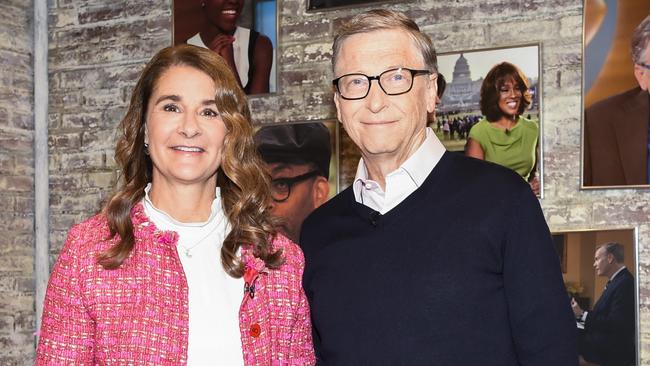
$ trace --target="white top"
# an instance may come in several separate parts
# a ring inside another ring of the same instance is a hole
[[[243,365],[243,354],[239,324],[239,309],[243,296],[244,280],[230,277],[221,264],[220,251],[225,237],[231,229],[223,211],[219,188],[216,188],[216,197],[212,203],[211,214],[207,221],[196,223],[183,223],[174,219],[166,213],[154,207],[149,197],[150,183],[145,189],[144,212],[159,230],[178,232],[177,250],[187,280],[189,297],[188,365]]]
[[[242,86],[246,86],[248,82],[248,75],[250,66],[249,63],[248,52],[250,37],[250,29],[237,26],[235,33],[233,35],[235,39],[233,43],[233,53],[235,64]],[[189,44],[205,48],[210,48],[205,45],[200,36],[199,32],[186,41]]]
[[[426,128],[426,138],[419,148],[396,170],[388,174],[385,178],[385,192],[377,182],[369,179],[364,160],[360,159],[353,185],[353,189],[356,201],[382,214],[388,212],[399,204],[422,184],[440,160],[446,150],[431,128]]]

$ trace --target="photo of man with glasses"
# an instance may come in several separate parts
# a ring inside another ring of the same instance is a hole
[[[262,157],[267,164],[272,180],[271,187],[273,200],[272,205],[272,215],[280,219],[278,230],[294,242],[298,243],[302,223],[307,216],[329,198],[329,181],[328,183],[331,150],[330,133],[326,126],[321,123],[305,123],[301,124],[282,125],[262,127],[255,135],[255,143]]]

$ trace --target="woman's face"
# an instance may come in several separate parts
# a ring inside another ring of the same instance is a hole
[[[519,110],[522,98],[522,91],[521,87],[517,84],[513,78],[509,78],[499,88],[499,98],[498,105],[503,114],[511,117],[517,115]]]
[[[212,25],[226,32],[233,32],[236,28],[238,18],[242,11],[244,3],[244,0],[206,0],[204,10],[208,20]]]
[[[215,103],[215,84],[211,77],[199,70],[190,66],[180,65],[171,67],[162,74],[154,87],[147,106],[145,143],[149,145],[148,149],[153,165],[153,182],[165,181],[168,185],[206,183],[216,178],[215,174],[220,164],[223,144],[226,133],[226,128]]]

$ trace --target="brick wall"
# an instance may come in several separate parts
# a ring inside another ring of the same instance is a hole
[[[385,6],[404,11],[414,18],[432,38],[439,52],[465,50],[540,42],[542,55],[544,166],[544,198],[541,202],[552,231],[632,227],[639,228],[639,271],[641,317],[642,365],[650,365],[650,308],[650,287],[648,282],[650,233],[649,214],[650,192],[643,190],[580,190],[581,49],[582,31],[582,0],[493,0],[478,2],[467,0],[404,1]],[[115,181],[113,156],[114,128],[122,115],[132,86],[144,62],[158,49],[171,42],[171,0],[149,1],[50,0],[50,131],[51,227],[52,257],[57,255],[70,225],[88,216],[99,207],[99,201],[107,195]],[[333,118],[335,114],[329,85],[332,30],[338,20],[368,7],[307,14],[305,0],[280,0],[279,68],[280,94],[251,98],[251,106],[257,123]],[[22,131],[29,128],[20,122],[30,119],[13,118],[3,123],[2,138],[18,139],[11,148],[29,151],[30,134]],[[28,192],[6,190],[3,186],[0,198],[16,211],[31,207]],[[31,185],[29,170],[31,155],[22,151],[23,171],[11,176],[18,184],[4,184],[9,187],[23,187]],[[16,172],[17,159],[2,156],[0,169]],[[31,218],[15,219],[29,242]],[[0,268],[27,267],[13,260]],[[14,315],[0,319],[16,322]],[[0,247],[15,246],[15,240]]]
[[[3,66],[0,70],[0,160],[0,256],[0,365],[17,365],[31,359],[33,353],[34,311],[33,245],[34,237],[33,166],[33,114],[32,19],[32,1],[13,0],[0,2],[0,57]]]

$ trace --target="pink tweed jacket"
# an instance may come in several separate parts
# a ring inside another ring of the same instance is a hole
[[[142,205],[138,203],[131,212],[136,241],[133,251],[118,270],[105,270],[96,263],[96,255],[115,244],[116,239],[106,240],[109,232],[105,216],[98,215],[72,228],[51,275],[47,290],[35,365],[183,365],[187,363],[188,321],[188,286],[176,249],[177,233],[157,230],[144,213]],[[273,242],[273,247],[284,250],[285,263],[277,270],[267,269],[259,258],[255,258],[247,248],[242,248],[242,256],[246,267],[245,288],[239,314],[244,365],[310,365],[315,363],[312,341],[309,309],[301,284],[304,259],[301,250],[285,237],[278,235]]]

